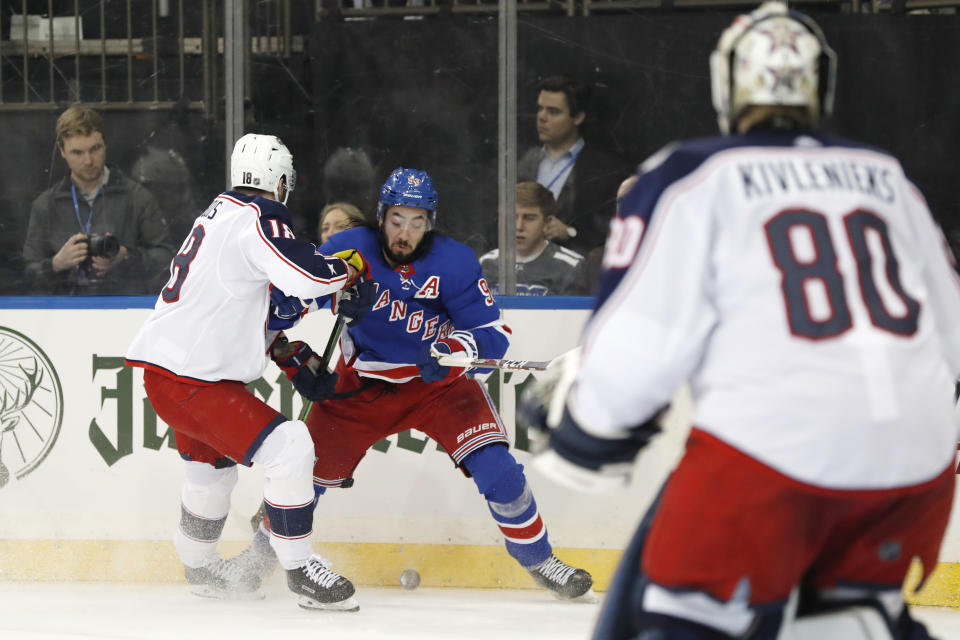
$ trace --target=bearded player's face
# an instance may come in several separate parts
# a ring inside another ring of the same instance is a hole
[[[404,206],[395,205],[387,208],[382,225],[383,233],[386,240],[385,253],[388,259],[397,264],[401,264],[409,261],[410,257],[416,250],[429,228],[429,222],[427,210]]]

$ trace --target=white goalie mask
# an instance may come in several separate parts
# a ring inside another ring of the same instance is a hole
[[[285,204],[290,193],[294,190],[296,182],[296,173],[293,167],[292,154],[279,138],[271,135],[255,134],[245,134],[236,143],[231,156],[231,187],[245,187],[257,189],[272,193],[278,202]],[[285,178],[285,188],[281,194],[280,184],[281,178]]]
[[[710,60],[713,105],[716,111],[721,132],[727,135],[747,105],[806,106],[812,125],[818,124],[821,118],[829,116],[832,110],[836,64],[836,57],[816,23],[803,14],[789,9],[783,1],[766,2],[750,14],[738,16],[730,27],[724,31]]]

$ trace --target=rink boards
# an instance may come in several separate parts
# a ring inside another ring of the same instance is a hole
[[[5,394],[0,419],[0,580],[179,581],[183,574],[170,540],[178,519],[182,466],[168,429],[145,401],[140,370],[122,366],[124,351],[148,313],[153,301],[137,298],[82,300],[6,298],[0,304],[0,383]],[[394,585],[403,569],[417,568],[425,586],[527,588],[533,582],[507,555],[481,496],[437,446],[415,430],[380,441],[358,466],[353,488],[328,491],[320,500],[314,523],[315,547],[358,584]],[[528,476],[558,556],[591,571],[603,590],[641,514],[681,452],[690,402],[682,392],[675,402],[665,433],[639,457],[632,486],[621,495],[600,497],[566,492],[528,467]],[[510,359],[547,360],[574,346],[590,311],[586,299],[552,299],[549,310],[528,299],[503,299],[504,317],[513,332]],[[251,534],[250,519],[259,506],[262,475],[257,468],[241,470],[221,548],[227,556],[241,549]],[[952,520],[937,571],[914,601],[923,604],[958,605],[960,533]],[[508,426],[517,459],[528,462],[530,443],[525,432],[514,425],[515,397],[529,375],[496,373],[484,379]],[[280,372],[271,364],[251,389],[288,416],[300,413],[300,399]],[[291,334],[321,348],[333,324],[331,315],[324,311],[307,317]]]

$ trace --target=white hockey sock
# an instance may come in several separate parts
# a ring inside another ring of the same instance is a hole
[[[235,466],[219,469],[205,463],[193,462],[186,462],[186,475],[181,495],[181,519],[174,536],[174,543],[181,561],[187,566],[196,568],[206,565],[217,557],[216,546],[223,528],[230,505],[230,495],[237,481],[237,470]]]

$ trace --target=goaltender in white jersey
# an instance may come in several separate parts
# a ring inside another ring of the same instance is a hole
[[[751,638],[929,639],[904,605],[899,587],[913,558],[921,559],[925,575],[933,570],[952,504],[957,427],[953,418],[952,385],[960,373],[960,286],[946,242],[921,196],[892,155],[816,131],[821,114],[830,112],[835,57],[815,22],[775,1],[736,20],[722,36],[711,60],[715,104],[724,136],[672,145],[646,162],[612,222],[595,310],[584,332],[581,362],[568,370],[569,395],[557,394],[551,413],[551,449],[535,462],[540,470],[571,486],[598,487],[625,481],[637,453],[657,430],[657,417],[683,383],[689,383],[695,408],[685,452],[622,560],[595,637],[684,639]],[[810,614],[830,618],[815,632]],[[873,631],[864,636],[859,618],[870,619]]]
[[[892,156],[827,136],[766,131],[738,137],[688,143],[649,163],[639,183],[621,200],[621,217],[614,222],[598,309],[586,333],[582,376],[597,383],[575,387],[572,401],[596,432],[616,434],[664,406],[680,384],[689,380],[695,406],[694,425],[785,474],[815,486],[856,489],[896,487],[932,479],[952,461],[957,437],[949,391],[960,368],[960,306],[956,276],[945,252],[946,245],[921,196]]]

